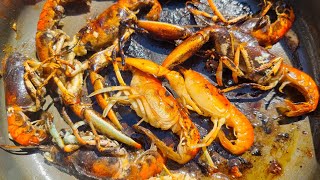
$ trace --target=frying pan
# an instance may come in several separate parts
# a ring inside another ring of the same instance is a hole
[[[265,174],[270,162],[274,158],[274,154],[264,154],[262,157],[253,157],[253,167],[247,170],[244,174],[243,179],[320,179],[320,112],[319,108],[314,112],[302,117],[289,119],[279,126],[282,132],[289,132],[291,141],[286,146],[276,148],[276,152],[280,152],[279,158],[286,162],[281,175]],[[295,10],[296,18],[293,29],[299,38],[300,42],[299,48],[294,53],[282,46],[282,42],[278,43],[272,48],[272,52],[288,58],[294,66],[306,72],[314,78],[317,84],[319,84],[320,62],[320,13],[318,9],[320,2],[316,0],[302,1],[290,1]],[[0,2],[0,46],[3,53],[0,54],[2,59],[6,54],[16,51],[31,57],[35,58],[34,37],[39,14],[44,2],[35,2],[32,0],[4,0]],[[58,178],[69,179],[77,179],[73,176],[59,170],[53,166],[45,163],[44,158],[38,153],[31,151],[14,154],[0,150],[0,179],[54,179]],[[72,24],[72,26],[64,30],[69,34],[75,34],[78,28],[83,26],[88,18],[93,17],[110,5],[114,1],[93,1],[90,11],[84,10],[83,14],[72,14],[64,19],[65,24]],[[8,138],[3,85],[3,80],[1,77],[0,82],[0,99],[1,103],[0,114],[1,119],[0,124],[0,144],[12,144]],[[170,51],[166,50],[162,50],[154,59],[163,59]],[[16,32],[11,28],[14,23],[18,26]],[[272,147],[273,143],[269,141],[268,147]]]

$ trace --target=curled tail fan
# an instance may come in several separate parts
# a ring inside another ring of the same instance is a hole
[[[278,107],[279,110],[289,117],[299,116],[313,111],[317,108],[319,99],[319,90],[317,85],[315,82],[308,74],[293,67],[291,67],[285,64],[283,64],[284,77],[281,80],[282,83],[286,83],[289,86],[291,86],[295,88],[304,96],[305,100],[305,102],[293,102],[289,100],[285,100],[286,107]]]

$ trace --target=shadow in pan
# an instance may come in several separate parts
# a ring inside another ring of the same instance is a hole
[[[320,163],[320,108],[318,107],[316,111],[309,116],[310,122],[309,120],[310,124],[311,130],[313,141],[314,146],[315,150],[315,154],[317,162]]]

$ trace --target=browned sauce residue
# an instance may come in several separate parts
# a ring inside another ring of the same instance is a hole
[[[268,173],[271,173],[277,175],[281,175],[282,173],[282,167],[277,160],[272,160],[269,165],[268,169]]]

